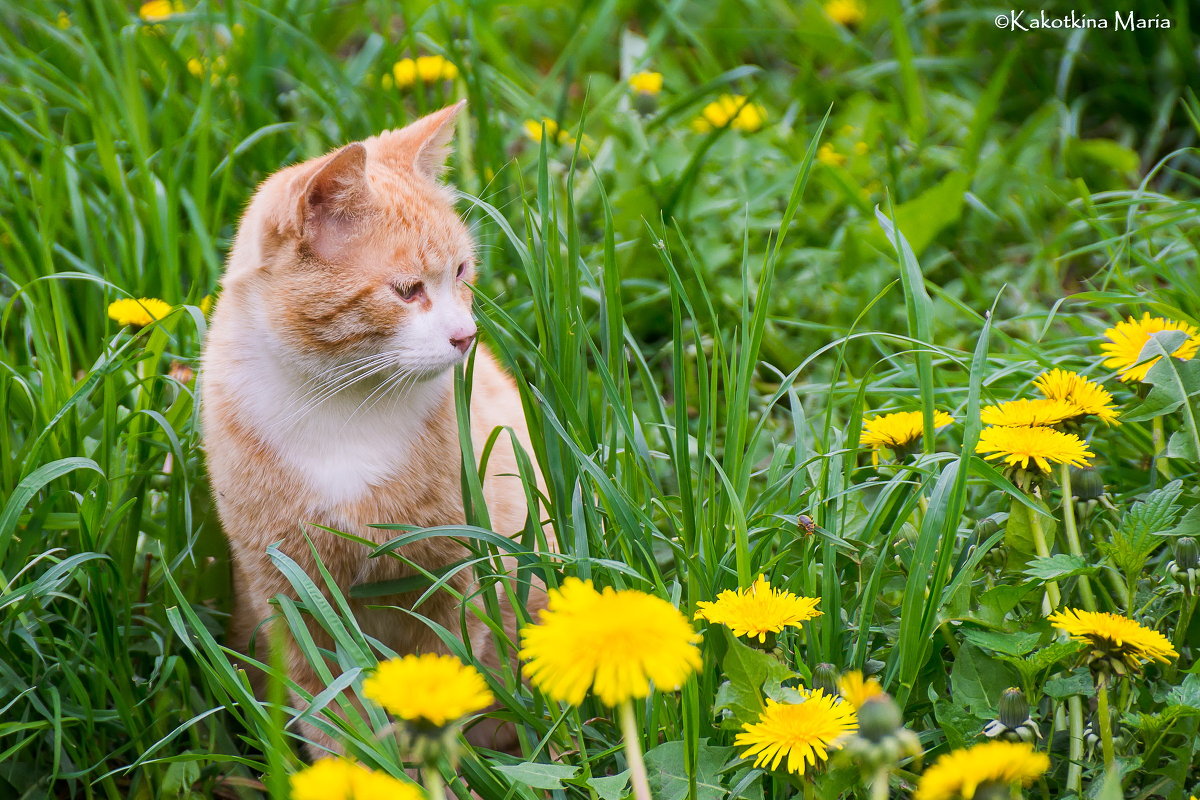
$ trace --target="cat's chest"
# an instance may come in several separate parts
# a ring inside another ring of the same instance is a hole
[[[375,398],[351,393],[329,399],[300,416],[290,417],[271,401],[272,387],[262,386],[258,397],[249,397],[249,410],[261,418],[258,429],[282,467],[305,488],[308,509],[318,515],[349,520],[362,512],[369,513],[406,506],[427,494],[427,483],[442,484],[447,465],[452,465],[456,475],[459,453],[454,433],[451,395],[443,385],[413,387],[404,393]]]

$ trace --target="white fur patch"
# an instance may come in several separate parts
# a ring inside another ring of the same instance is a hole
[[[283,364],[261,336],[239,337],[240,347],[229,374],[229,390],[235,392],[246,421],[277,453],[281,460],[304,478],[322,511],[326,512],[353,503],[395,475],[425,430],[424,420],[452,389],[450,371],[424,380],[401,380],[395,388],[379,391],[380,383],[371,380],[331,394],[329,386],[310,382],[308,376]]]

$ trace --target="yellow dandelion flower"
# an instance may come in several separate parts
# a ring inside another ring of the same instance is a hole
[[[830,0],[824,4],[825,13],[835,22],[843,26],[852,27],[860,23],[865,17],[866,10],[862,0]]]
[[[1152,317],[1147,311],[1140,320],[1131,317],[1106,330],[1103,335],[1109,340],[1101,344],[1101,349],[1106,355],[1104,365],[1118,370],[1118,378],[1123,381],[1142,381],[1158,357],[1139,363],[1141,352],[1154,333],[1169,331],[1181,331],[1189,337],[1170,355],[1181,360],[1188,360],[1194,357],[1200,348],[1200,334],[1194,326],[1160,317]]]
[[[553,119],[544,117],[539,120],[526,120],[523,124],[524,130],[528,137],[535,142],[541,142],[543,135],[543,124],[545,127],[545,133],[551,141],[559,145],[573,145],[576,140],[565,131],[561,129]]]
[[[658,95],[661,91],[663,87],[663,77],[661,73],[649,71],[642,71],[630,76],[628,80],[629,85],[634,92],[651,96]]]
[[[558,589],[549,591],[548,606],[540,612],[539,622],[523,628],[520,656],[527,661],[530,680],[551,698],[575,705],[581,704],[590,686],[604,704],[615,707],[629,699],[649,696],[652,682],[659,690],[676,690],[701,666],[700,650],[695,645],[701,640],[684,615],[666,600],[637,590],[595,589],[591,582],[569,577]]]
[[[1112,395],[1100,385],[1075,372],[1056,368],[1041,375],[1034,380],[1034,385],[1047,398],[1065,401],[1077,407],[1082,414],[1095,416],[1106,424],[1119,425],[1118,415]]]
[[[816,155],[817,160],[821,163],[826,165],[835,167],[844,165],[847,159],[845,155],[837,152],[833,145],[829,143],[824,143],[819,148]]]
[[[405,58],[393,64],[391,81],[381,81],[387,89],[393,86],[399,88],[409,88],[419,81],[425,83],[454,80],[460,75],[457,66],[440,55],[420,56],[416,59]]]
[[[150,22],[159,22],[167,19],[174,15],[186,11],[185,6],[178,0],[150,0],[140,6],[138,14],[143,21]]]
[[[213,295],[209,294],[204,296],[203,296],[199,302],[198,306],[202,314],[206,316],[210,313],[215,302]]]
[[[57,15],[56,24],[59,29],[65,30],[72,27],[72,22],[69,14],[65,11],[60,10]]]
[[[107,309],[108,317],[122,326],[129,325],[144,327],[167,316],[172,311],[172,305],[160,299],[143,297],[139,299],[127,298],[111,302]]]
[[[699,132],[707,132],[717,128],[730,127],[747,132],[753,132],[762,128],[766,119],[766,110],[762,105],[749,102],[745,96],[725,94],[705,106],[700,116],[692,122],[693,129]]]
[[[773,589],[764,576],[760,575],[758,579],[750,588],[738,591],[728,590],[719,593],[716,602],[698,601],[697,618],[729,627],[736,636],[757,637],[760,642],[765,642],[768,633],[778,633],[786,627],[799,627],[802,622],[822,614],[816,607],[820,598],[801,597],[790,592]]]
[[[1089,465],[1088,459],[1094,456],[1084,441],[1074,434],[1062,432],[1049,427],[1033,426],[991,426],[982,430],[975,452],[987,454],[984,459],[1002,459],[1006,464],[1028,470],[1031,461],[1043,472],[1051,472],[1051,463],[1060,464],[1064,463],[1080,467]]]
[[[958,750],[943,755],[922,774],[913,800],[972,800],[981,788],[1021,786],[1029,786],[1049,769],[1049,757],[1044,753],[1035,751],[1031,743],[994,741]]]
[[[1144,626],[1134,620],[1107,612],[1092,612],[1068,608],[1051,615],[1048,619],[1054,626],[1067,633],[1071,639],[1087,643],[1091,649],[1087,660],[1091,662],[1102,661],[1113,667],[1118,674],[1139,670],[1143,663],[1151,661],[1166,663],[1179,655],[1169,640],[1160,633]]]
[[[379,664],[374,673],[363,682],[363,694],[398,718],[413,723],[441,727],[485,708],[493,703],[494,699],[482,675],[474,668],[449,655],[423,654],[394,658]]]
[[[1052,398],[1037,398],[1033,399],[1020,399],[987,406],[981,410],[981,420],[986,425],[1004,426],[1008,427],[1053,426],[1083,415],[1082,411],[1074,404],[1062,399]]]
[[[384,773],[372,771],[358,763],[342,758],[325,758],[302,770],[291,775],[289,779],[292,800],[424,800],[424,792],[415,784],[400,780]]]
[[[876,461],[878,457],[878,451],[883,448],[901,451],[914,445],[923,434],[923,413],[919,411],[889,413],[865,419],[859,444],[873,448]],[[954,423],[954,418],[944,411],[934,411],[934,424],[937,429]]]
[[[742,732],[735,737],[734,746],[748,748],[739,755],[744,758],[755,757],[754,767],[766,766],[774,771],[783,761],[786,771],[799,775],[804,773],[806,766],[814,766],[826,760],[830,749],[840,749],[846,737],[857,730],[857,716],[853,707],[818,689],[811,692],[802,692],[804,701],[796,704],[782,704],[770,698],[757,721],[742,726]]]
[[[868,700],[885,694],[880,683],[873,678],[864,678],[863,673],[857,669],[844,674],[838,682],[838,691],[842,698],[855,708],[859,708]]]
[[[421,80],[426,83],[455,80],[459,76],[459,71],[456,65],[440,55],[421,56],[417,60],[417,72]]]

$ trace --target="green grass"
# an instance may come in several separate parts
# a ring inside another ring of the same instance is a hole
[[[482,248],[479,317],[487,342],[519,380],[561,554],[535,554],[536,526],[514,547],[489,535],[476,475],[463,474],[469,526],[453,531],[395,531],[403,537],[455,534],[472,547],[486,583],[499,549],[516,547],[521,567],[513,593],[535,572],[554,585],[568,574],[658,594],[692,615],[698,603],[767,573],[773,584],[820,599],[824,615],[779,639],[780,656],[755,654],[715,625],[705,631],[705,669],[682,689],[637,705],[657,797],[787,797],[800,789],[785,777],[752,769],[729,745],[765,692],[779,697],[821,663],[876,672],[931,760],[977,740],[1007,685],[1024,687],[1053,766],[1032,796],[1068,797],[1076,779],[1089,796],[1185,797],[1200,790],[1196,601],[1172,571],[1176,539],[1197,531],[1197,362],[1164,361],[1151,375],[1156,394],[1117,382],[1098,357],[1101,333],[1123,315],[1150,312],[1200,326],[1200,210],[1196,177],[1200,108],[1191,85],[1195,25],[1183,0],[1142,4],[1174,20],[1172,30],[1081,36],[998,32],[983,3],[873,3],[856,30],[834,25],[815,2],[367,3],[322,7],[286,2],[197,4],[155,27],[112,0],[63,6],[35,1],[0,5],[0,561],[0,798],[286,797],[286,775],[303,764],[281,668],[268,657],[269,697],[258,699],[222,644],[230,593],[225,546],[208,493],[195,398],[205,296],[215,292],[239,212],[257,182],[280,166],[403,123],[461,96],[469,100],[451,172]],[[1123,426],[1085,428],[1107,496],[1077,507],[1083,562],[1070,561],[1056,482],[1032,501],[975,451],[980,405],[1032,394],[1031,378],[1057,365],[1103,380],[1128,414]],[[590,699],[582,709],[559,708],[506,669],[488,680],[522,737],[520,756],[465,750],[460,771],[483,798],[540,797],[513,764],[560,764],[554,798],[618,797],[625,760],[615,713]],[[1094,684],[1043,618],[1043,584],[1054,580],[1072,606],[1083,601],[1082,575],[1101,609],[1132,616],[1172,638],[1183,657],[1114,689],[1120,789],[1106,788],[1100,746],[1069,764],[1071,716],[1091,724]],[[384,656],[345,612],[340,588],[274,554],[296,591],[278,610],[336,689]],[[957,418],[906,461],[874,464],[858,445],[863,418],[885,411],[941,409]],[[365,717],[334,690],[317,699],[344,708],[334,732],[357,759],[400,776],[404,764],[379,708]],[[461,67],[459,82],[400,91],[379,82],[399,57],[440,52]],[[725,92],[748,95],[768,113],[763,130],[694,132],[690,121]],[[160,297],[181,308],[147,330],[117,329],[104,309],[123,296]],[[869,797],[857,766],[837,761],[816,780],[817,796]],[[651,114],[638,114],[622,77],[644,67],[663,72],[666,86]],[[580,146],[531,142],[522,123],[553,118]],[[906,759],[893,774],[892,795],[909,797],[923,766]],[[1036,559],[1030,520],[1043,519],[1058,560]],[[307,634],[306,617],[331,632],[337,652],[322,654]],[[795,523],[803,513],[819,526],[808,536]],[[816,158],[825,143],[846,159]]]

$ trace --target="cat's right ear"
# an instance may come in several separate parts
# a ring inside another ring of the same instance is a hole
[[[297,228],[303,237],[325,222],[342,219],[353,215],[359,206],[366,188],[366,149],[362,143],[356,142],[342,148],[331,155],[308,179],[300,193],[295,211]]]

